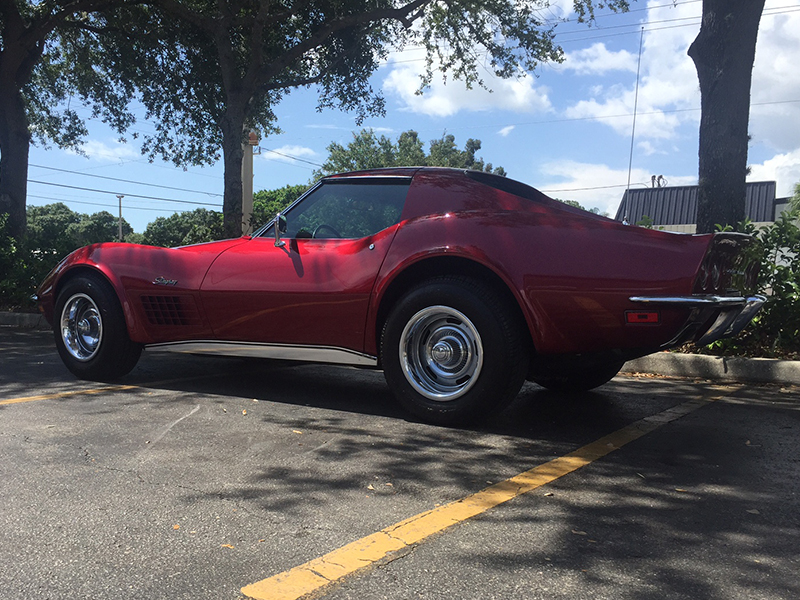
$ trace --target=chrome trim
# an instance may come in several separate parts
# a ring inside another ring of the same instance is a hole
[[[211,340],[188,340],[190,341],[171,342],[147,345],[145,349],[151,351],[162,351],[182,353],[218,355],[304,361],[371,367],[377,366],[377,358],[373,356],[348,349],[329,346],[312,346],[250,342],[223,341]]]
[[[715,305],[724,306],[745,304],[746,298],[739,296],[694,295],[692,296],[674,296],[660,297],[638,296],[630,297],[629,300],[635,302],[652,304],[681,305],[690,307],[695,306],[700,306]]]
[[[698,346],[707,345],[717,340],[737,336],[755,316],[766,301],[766,296],[756,295],[745,298],[740,296],[695,295],[691,296],[656,297],[629,297],[630,302],[681,307],[692,309],[686,322],[674,338],[662,346],[662,348],[671,348],[694,340]],[[705,324],[717,314],[711,326],[703,330]]]
[[[760,295],[756,295],[752,297],[748,297],[746,304],[726,333],[726,337],[732,337],[738,335],[757,314],[767,300],[766,296]]]
[[[738,317],[740,313],[734,310],[721,311],[712,325],[695,343],[699,346],[705,346],[719,339],[726,337],[725,333],[729,330],[733,323]]]
[[[178,282],[177,280],[164,278],[163,276],[159,276],[154,279],[152,283],[155,285],[176,286]]]

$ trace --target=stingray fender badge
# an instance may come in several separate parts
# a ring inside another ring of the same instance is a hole
[[[156,285],[175,286],[179,281],[172,279],[167,279],[163,277],[159,276],[154,279],[152,283]]]

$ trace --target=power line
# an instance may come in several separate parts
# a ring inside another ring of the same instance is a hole
[[[106,204],[83,201],[68,199],[50,197],[30,194],[26,197],[47,200],[49,200],[66,204],[77,204],[97,206],[102,207],[115,208],[115,206]],[[139,207],[126,205],[126,210],[156,211],[163,212],[168,212],[172,213],[179,212],[179,209],[163,209],[147,207]]]
[[[610,115],[597,115],[581,117],[566,117],[557,119],[553,119],[512,123],[481,125],[476,125],[460,127],[459,130],[493,129],[510,126],[545,125],[561,123],[588,121],[601,121],[614,119],[629,118],[634,114],[632,113],[622,113]],[[639,116],[646,116],[694,112],[701,112],[699,107],[688,108],[656,110],[638,113]],[[755,107],[786,104],[795,104],[800,103],[800,99],[787,100],[752,103],[750,104],[751,108]],[[435,129],[419,129],[418,132],[432,131]]]
[[[41,181],[28,179],[28,183],[33,183],[52,186],[91,192],[115,195],[121,192],[116,191],[101,190],[90,188]],[[217,204],[190,201],[148,196],[126,193],[125,195],[130,197],[169,202],[194,205],[212,206],[217,208],[221,208],[221,206]]]
[[[619,29],[630,28],[631,31],[592,36],[563,40],[559,40],[560,44],[623,36],[639,33],[632,28],[643,26],[646,32],[660,31],[670,29],[695,26],[700,24],[702,17],[698,16],[695,17],[687,17],[649,21],[640,24],[636,23],[606,27],[603,29]],[[761,16],[771,16],[794,13],[800,11],[800,7],[794,6],[788,6],[784,7],[776,7],[773,9],[765,9]],[[556,32],[555,37],[560,37],[564,35],[577,34],[583,33],[579,30],[562,32]],[[666,23],[673,23],[678,21],[691,21],[693,22],[674,25],[669,25],[662,27],[653,27],[651,26]]]
[[[301,158],[290,155],[266,148],[262,148],[262,150],[268,152],[284,157],[297,161],[309,164],[318,167],[323,167],[323,165],[318,163]]]
[[[580,191],[591,191],[603,189],[621,188],[625,188],[628,186],[625,184],[617,184],[613,185],[598,186],[575,188],[553,189],[542,189],[536,188],[543,193],[571,192]],[[640,183],[636,185],[647,185],[644,183]]]
[[[31,164],[29,166],[53,171],[84,176],[89,177],[119,182],[165,189],[190,193],[204,194],[210,196],[222,197],[222,194],[203,191],[194,190],[143,182],[110,177],[70,170]]]
[[[612,17],[621,17],[633,13],[649,11],[651,10],[665,8],[675,8],[680,5],[693,4],[697,4],[703,0],[685,0],[687,1],[679,2],[674,1],[666,4],[651,6],[647,6],[643,8],[635,8],[624,11],[611,11],[607,13],[595,16],[594,20]],[[578,19],[556,19],[555,23],[578,23]],[[555,21],[547,21],[547,24],[551,24]]]
[[[621,25],[603,27],[602,30],[619,29],[630,29],[630,31],[615,33],[592,35],[584,37],[563,40],[559,39],[558,44],[564,44],[631,35],[639,32],[639,27],[644,27],[645,32],[661,31],[670,29],[697,26],[703,18],[699,15],[694,17],[683,17],[671,19],[664,19]],[[761,16],[771,16],[794,13],[800,11],[800,7],[792,5],[765,9]],[[568,35],[578,35],[588,33],[587,29],[577,29],[568,31],[556,31],[554,35],[558,38]],[[418,62],[424,62],[426,58],[412,59],[387,61],[388,65]],[[691,21],[693,22],[661,27],[651,27],[655,25],[678,22],[676,21]],[[635,9],[638,11],[673,6],[669,4],[656,7],[650,7],[643,9]],[[612,13],[603,17],[621,15],[636,11],[632,10],[625,13]],[[576,22],[567,20],[563,22]]]

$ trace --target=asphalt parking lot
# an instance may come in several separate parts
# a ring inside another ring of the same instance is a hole
[[[305,593],[328,599],[653,598],[800,599],[800,391],[797,387],[718,385],[709,382],[649,377],[619,377],[593,393],[563,398],[528,383],[508,410],[480,427],[454,429],[415,423],[396,406],[380,373],[335,367],[145,353],[134,372],[114,385],[78,381],[61,365],[49,333],[1,328],[0,343],[0,597],[7,599],[147,598],[156,599],[296,598]]]

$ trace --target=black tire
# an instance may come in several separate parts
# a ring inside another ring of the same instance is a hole
[[[99,275],[80,275],[68,281],[60,291],[56,301],[53,319],[53,329],[57,350],[66,367],[80,379],[106,381],[116,379],[130,372],[136,364],[142,351],[142,346],[130,340],[119,300],[110,284]]]
[[[590,363],[573,362],[561,364],[552,364],[542,369],[529,379],[543,387],[552,391],[565,393],[584,392],[594,389],[606,383],[616,376],[624,364],[624,359],[610,358],[606,360]]]
[[[425,421],[447,425],[469,422],[505,407],[519,392],[528,367],[528,343],[521,317],[502,297],[486,284],[466,277],[444,276],[426,281],[405,294],[390,311],[381,336],[381,359],[386,380],[397,399],[406,410]]]

